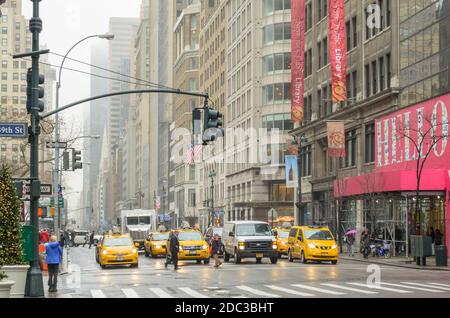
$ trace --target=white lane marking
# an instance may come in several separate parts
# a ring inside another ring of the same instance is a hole
[[[91,294],[93,298],[106,298],[105,294],[100,290],[91,290]]]
[[[450,288],[435,286],[423,284],[410,282],[403,282],[403,284],[405,284],[417,286],[426,287],[436,289],[450,291]]]
[[[413,293],[410,291],[408,291],[396,289],[384,287],[376,285],[372,285],[360,283],[348,283],[348,284],[356,286],[365,287],[372,289],[376,289],[381,290],[393,292],[405,294],[408,293]]]
[[[370,291],[354,288],[348,287],[330,283],[323,283],[320,285],[325,286],[340,289],[351,291],[364,294],[378,294],[378,292]]]
[[[450,288],[450,285],[438,283],[429,283],[430,285],[434,285],[439,286],[446,287]]]
[[[306,285],[298,284],[294,284],[290,286],[293,286],[299,288],[301,288],[306,289],[323,293],[327,294],[336,295],[345,295],[346,293],[337,292],[325,289],[314,287]]]
[[[289,294],[301,296],[308,297],[312,297],[316,295],[301,292],[294,290],[285,288],[272,285],[264,285],[267,287],[271,289]]]
[[[249,292],[256,295],[272,298],[282,298],[280,297],[282,296],[270,293],[269,293],[262,291],[246,286],[242,286],[236,286],[236,288]]]
[[[140,298],[140,296],[132,289],[122,289],[122,291],[126,296],[128,298]]]
[[[420,287],[408,286],[403,283],[403,285],[390,283],[386,283],[382,282],[381,284],[390,286],[403,288],[417,290],[429,292],[433,292],[437,293],[444,292],[439,290],[433,289]],[[432,287],[431,285],[430,287]]]
[[[164,289],[158,288],[149,288],[149,290],[153,293],[159,298],[173,298],[175,297],[171,295],[163,290]]]
[[[195,298],[211,298],[198,292],[190,288],[186,287],[180,287],[179,289],[189,295]]]

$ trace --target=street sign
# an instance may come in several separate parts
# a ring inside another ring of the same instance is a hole
[[[68,147],[68,143],[66,142],[47,142],[46,145],[47,148],[51,148],[52,149],[57,148],[66,149]]]
[[[52,189],[52,185],[50,184],[41,184],[40,188],[41,190],[41,195],[52,195],[53,193]],[[28,184],[24,184],[24,190],[27,196],[28,195],[30,194],[30,185]]]
[[[27,135],[27,124],[25,123],[0,123],[0,137],[19,138],[25,138]]]

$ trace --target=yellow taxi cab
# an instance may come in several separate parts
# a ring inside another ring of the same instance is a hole
[[[204,265],[209,264],[210,258],[209,245],[205,240],[202,234],[199,230],[193,229],[179,229],[178,232],[178,237],[180,248],[179,247],[178,260],[196,260],[199,265],[203,261]],[[170,254],[170,240],[167,240],[167,250]]]
[[[282,255],[287,255],[288,253],[288,239],[290,231],[290,229],[280,228],[275,228],[274,231],[275,236],[277,244],[278,259],[282,257]]]
[[[146,257],[150,257],[155,258],[159,256],[165,256],[167,253],[166,247],[167,241],[169,237],[169,232],[153,232],[155,233],[150,233],[146,240],[144,244],[145,254]]]
[[[138,252],[137,248],[134,244],[130,236],[126,234],[114,233],[113,234],[105,235],[97,247],[97,256],[98,262],[102,268],[106,268],[106,266],[119,265],[131,265],[131,267],[138,267]]]
[[[290,231],[288,239],[288,258],[291,263],[296,259],[300,259],[305,264],[309,261],[316,261],[320,262],[325,261],[330,262],[335,265],[338,261],[339,253],[337,244],[333,236],[328,227],[310,226],[294,226]]]

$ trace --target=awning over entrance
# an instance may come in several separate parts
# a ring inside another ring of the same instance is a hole
[[[412,170],[402,170],[398,171],[391,171],[387,172],[379,171],[359,176],[350,177],[339,179],[334,182],[334,194],[336,198],[362,195],[372,193],[392,192],[415,191],[417,186],[417,179],[416,172]],[[422,174],[420,186],[420,191],[444,191],[450,188],[450,171],[442,169],[425,169]]]

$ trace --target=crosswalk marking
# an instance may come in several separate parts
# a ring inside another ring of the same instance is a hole
[[[128,298],[140,298],[138,294],[132,289],[122,289],[122,291],[126,296]]]
[[[316,296],[314,294],[310,294],[301,292],[294,290],[285,288],[272,285],[264,285],[267,287],[273,290],[280,291],[289,294],[301,296],[308,297]]]
[[[405,284],[417,286],[432,288],[442,290],[450,291],[450,288],[443,287],[437,286],[432,286],[424,284],[409,282],[402,282]]]
[[[323,283],[322,286],[326,286],[334,288],[346,290],[360,293],[367,294],[378,294],[378,292],[363,290],[360,289],[343,286],[338,285],[329,283]]]
[[[376,289],[381,290],[388,291],[405,294],[408,293],[413,293],[410,291],[408,291],[391,288],[384,287],[373,284],[373,285],[366,284],[360,283],[348,283],[348,284],[356,286],[365,287],[372,289]]]
[[[430,285],[434,285],[439,286],[446,287],[450,288],[450,285],[438,283],[429,283]]]
[[[386,283],[382,282],[381,284],[389,286],[404,288],[409,289],[424,291],[435,293],[437,293],[444,292],[439,290],[420,287],[418,287],[403,285],[390,283]]]
[[[106,298],[105,294],[100,290],[91,290],[91,294],[93,298]]]
[[[209,298],[209,297],[198,292],[190,288],[186,287],[180,287],[179,289],[189,295],[195,298]]]
[[[273,298],[279,298],[282,296],[270,293],[269,293],[262,291],[246,286],[236,286],[238,289],[246,291],[256,295],[268,297]]]
[[[290,286],[292,286],[304,289],[315,291],[327,294],[336,295],[345,295],[345,293],[338,292],[325,289],[314,287],[306,285],[298,284],[294,284]]]
[[[166,292],[160,288],[149,288],[149,290],[160,298],[174,298],[174,297]]]

